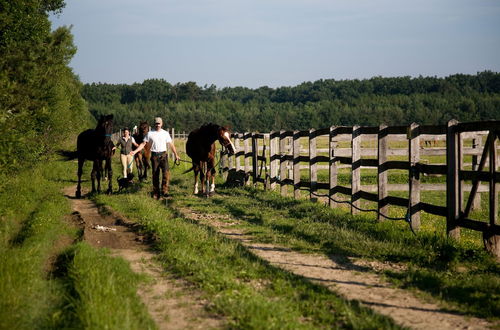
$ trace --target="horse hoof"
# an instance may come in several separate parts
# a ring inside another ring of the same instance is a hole
[[[76,191],[75,196],[77,198],[81,198],[81,192],[80,191]]]

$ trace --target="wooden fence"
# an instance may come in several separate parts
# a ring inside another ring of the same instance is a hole
[[[497,141],[500,135],[500,121],[461,123],[451,119],[447,125],[431,126],[421,126],[414,124],[407,126],[352,127],[336,126],[324,129],[312,129],[308,131],[275,131],[267,134],[257,133],[234,133],[232,137],[237,150],[234,156],[224,156],[221,162],[222,170],[229,178],[239,176],[248,184],[263,184],[266,189],[279,189],[282,195],[288,195],[291,187],[295,198],[301,198],[305,189],[310,198],[316,200],[326,200],[331,207],[336,207],[341,203],[349,203],[352,213],[363,211],[376,211],[378,219],[407,220],[415,231],[419,229],[421,211],[446,218],[448,236],[459,239],[461,227],[482,231],[486,249],[500,257],[500,227],[498,223],[498,184],[500,180],[498,169],[499,155]],[[488,219],[469,219],[470,212],[480,205],[480,193],[488,194]],[[421,191],[442,191],[444,203],[422,202]],[[407,174],[407,184],[389,184],[388,173],[394,170]],[[362,185],[362,169],[374,169],[376,173],[376,184]],[[398,218],[389,217],[390,206],[405,208],[406,216]],[[350,176],[350,185],[339,185],[339,171],[347,171]],[[443,177],[442,183],[422,183],[425,176]],[[370,210],[362,209],[361,200],[373,202],[378,206]],[[408,197],[395,196],[391,191],[408,191]],[[470,192],[467,201],[463,200],[466,192]],[[323,181],[318,180],[318,173],[322,173]]]

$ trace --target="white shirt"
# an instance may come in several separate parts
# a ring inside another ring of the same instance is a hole
[[[145,143],[151,141],[152,143],[151,151],[154,152],[165,152],[167,149],[167,143],[173,142],[169,132],[168,132],[162,129],[160,129],[160,131],[153,130],[148,132],[144,139]]]

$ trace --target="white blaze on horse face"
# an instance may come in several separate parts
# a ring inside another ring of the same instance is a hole
[[[196,182],[194,186],[194,194],[198,194],[198,182]]]
[[[229,132],[225,132],[224,135],[232,147],[233,151],[236,152],[236,149],[232,142],[230,138]]]

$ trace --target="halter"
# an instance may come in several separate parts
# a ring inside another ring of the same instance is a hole
[[[226,141],[228,142],[224,141],[227,142],[225,144],[220,141],[220,140],[218,141],[222,143],[220,144],[225,148],[231,144],[231,141]]]

